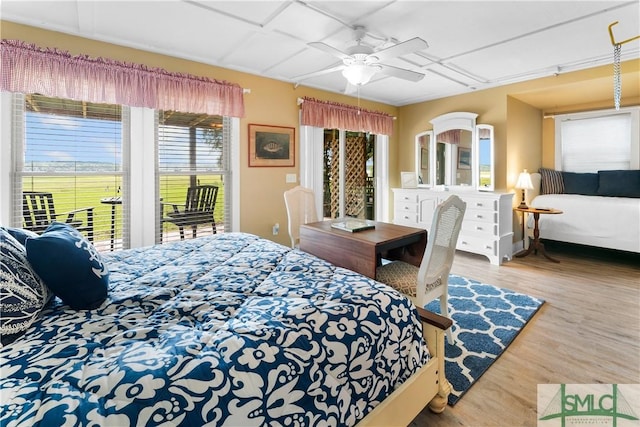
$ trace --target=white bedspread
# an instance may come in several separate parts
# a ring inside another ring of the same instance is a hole
[[[547,194],[535,197],[531,203],[531,207],[546,208],[554,208],[564,211],[559,215],[539,215],[540,238],[620,250],[636,252],[640,252],[640,198],[628,198],[593,196],[589,196],[569,194]],[[533,230],[533,216],[529,215],[528,227]]]

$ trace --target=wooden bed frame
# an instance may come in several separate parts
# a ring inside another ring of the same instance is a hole
[[[451,387],[445,376],[444,361],[444,340],[445,332],[452,324],[452,320],[418,307],[418,311],[423,325],[423,334],[427,342],[431,357],[428,363],[424,366],[391,394],[363,419],[359,422],[357,426],[407,426],[428,405],[429,409],[437,414],[443,412],[446,406]]]

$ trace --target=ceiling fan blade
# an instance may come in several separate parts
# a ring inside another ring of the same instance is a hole
[[[409,53],[413,53],[422,50],[426,49],[428,46],[427,42],[420,38],[418,37],[397,44],[388,48],[375,52],[371,56],[376,56],[379,60],[383,61],[387,59],[395,58]]]
[[[310,73],[298,76],[292,78],[293,81],[298,82],[311,78],[320,76],[343,70],[345,67],[345,65],[339,65],[330,68]]]
[[[421,73],[409,70],[382,64],[378,64],[381,68],[380,73],[399,78],[415,82],[420,81],[425,75]]]
[[[331,46],[321,42],[310,42],[312,43],[308,43],[308,45],[315,48],[323,51],[344,60],[345,58],[349,58],[351,57],[347,54]]]

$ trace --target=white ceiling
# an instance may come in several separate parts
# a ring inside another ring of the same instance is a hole
[[[339,71],[300,81],[296,77],[342,64],[341,60],[307,43],[319,41],[343,51],[354,44],[354,26],[364,26],[367,31],[363,41],[378,50],[418,36],[428,43],[427,49],[389,60],[385,64],[425,73],[423,80],[413,82],[379,74],[360,89],[359,97],[400,106],[565,72],[613,63],[613,49],[608,28],[611,23],[619,21],[612,29],[616,42],[623,41],[640,35],[640,1],[416,1],[400,0],[378,1],[217,1],[195,0],[92,1],[88,0],[54,1],[1,0],[0,17],[6,20],[182,58],[335,92],[345,92],[346,81]],[[622,61],[640,57],[640,39],[622,45]]]

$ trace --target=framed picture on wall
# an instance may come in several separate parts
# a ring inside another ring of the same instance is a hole
[[[471,169],[471,152],[469,148],[462,147],[458,147],[458,169]]]
[[[295,166],[295,128],[291,127],[273,126],[269,125],[249,124],[249,167],[291,167]]]

